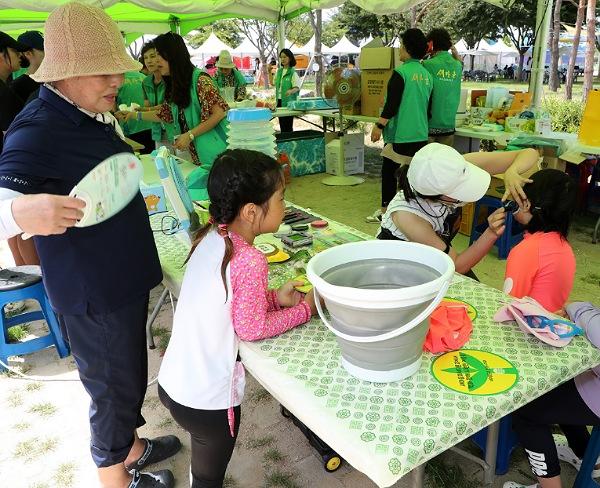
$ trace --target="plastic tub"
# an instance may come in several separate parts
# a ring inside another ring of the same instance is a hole
[[[326,317],[317,299],[317,307],[322,321],[335,334],[341,350],[342,364],[350,374],[364,380],[378,382],[398,381],[413,374],[419,369],[424,341],[429,325],[429,317],[446,293],[454,272],[454,263],[446,254],[432,247],[408,242],[371,240],[363,242],[344,244],[319,253],[308,262],[307,275],[315,290],[316,295],[323,296],[331,319]]]

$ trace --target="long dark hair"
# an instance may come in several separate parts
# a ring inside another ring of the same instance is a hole
[[[555,169],[544,169],[529,176],[533,183],[527,183],[523,189],[531,205],[530,211],[533,219],[524,227],[530,232],[558,232],[565,240],[568,235],[572,217],[576,204],[576,185],[570,176],[563,172]]]
[[[194,237],[190,256],[201,241],[211,229],[216,229],[222,225],[229,225],[236,219],[244,205],[252,203],[261,207],[264,212],[268,211],[268,201],[275,192],[284,185],[283,174],[280,166],[275,159],[257,151],[241,149],[234,149],[223,152],[215,161],[208,177],[207,188],[210,201],[209,211],[212,221],[199,229]],[[227,294],[226,275],[226,269],[233,255],[233,245],[228,235],[224,236],[226,248],[221,267],[221,273],[224,286]]]
[[[154,46],[157,50],[159,55],[169,63],[169,76],[163,76],[166,90],[165,97],[166,101],[174,103],[181,109],[188,107],[191,102],[190,91],[190,86],[192,82],[192,76],[195,68],[190,59],[189,53],[183,39],[180,35],[171,32],[157,36],[153,41]]]
[[[288,67],[295,67],[296,65],[296,60],[294,55],[290,49],[285,48],[280,51],[279,56],[281,56],[281,54],[285,54],[289,59],[289,63]]]

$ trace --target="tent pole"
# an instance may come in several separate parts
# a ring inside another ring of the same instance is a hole
[[[537,34],[533,51],[531,74],[529,82],[529,90],[532,94],[532,108],[539,108],[541,104],[541,99],[543,88],[543,84],[546,48],[548,42],[550,22],[552,15],[553,0],[538,0],[537,4],[536,23],[536,30]]]
[[[279,47],[278,51],[280,52],[281,50],[285,48],[285,21],[284,17],[280,15],[278,22],[278,41]]]

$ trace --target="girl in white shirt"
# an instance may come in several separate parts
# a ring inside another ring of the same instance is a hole
[[[267,289],[268,268],[265,256],[252,245],[258,234],[274,232],[280,227],[284,213],[284,181],[280,166],[274,159],[259,152],[239,149],[225,151],[214,163],[208,181],[211,221],[198,232],[188,262],[174,319],[172,336],[164,357],[159,376],[159,396],[174,418],[191,436],[191,472],[193,488],[221,488],[238,432],[245,381],[243,368],[238,355],[238,340],[257,340],[275,336],[308,321],[316,311],[312,292],[304,296],[294,289],[300,282],[288,282],[276,291]]]

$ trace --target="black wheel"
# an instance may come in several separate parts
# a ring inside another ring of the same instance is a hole
[[[342,459],[335,453],[323,456],[324,462],[324,469],[328,472],[334,472],[338,470],[342,464]]]
[[[291,415],[289,411],[282,405],[280,405],[280,411],[281,415],[285,418],[291,418]]]

